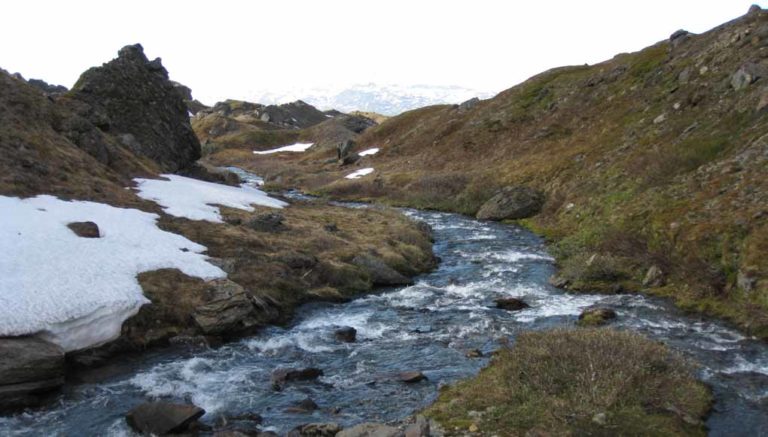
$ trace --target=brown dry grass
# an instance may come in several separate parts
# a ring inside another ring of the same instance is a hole
[[[502,349],[478,376],[442,390],[437,402],[426,410],[425,414],[436,419],[451,433],[459,434],[474,424],[483,435],[706,435],[702,420],[708,412],[712,398],[708,389],[693,378],[691,366],[681,357],[664,346],[636,334],[605,329],[579,329],[536,332],[520,334],[513,345]],[[600,424],[595,415],[604,415],[604,423]]]

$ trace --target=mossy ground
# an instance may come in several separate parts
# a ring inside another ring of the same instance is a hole
[[[506,436],[525,435],[621,435],[631,436],[688,435],[706,435],[702,419],[708,414],[712,399],[709,389],[692,377],[693,368],[682,358],[663,345],[632,333],[603,329],[585,328],[574,330],[555,330],[520,334],[513,345],[501,349],[488,366],[478,376],[441,389],[438,400],[423,413],[438,421],[449,434],[462,435],[472,428],[477,434]]]

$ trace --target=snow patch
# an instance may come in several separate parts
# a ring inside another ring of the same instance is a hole
[[[374,169],[372,168],[365,168],[358,170],[344,177],[347,179],[356,179],[367,175],[373,173]]]
[[[363,151],[359,153],[359,156],[366,156],[373,155],[379,152],[381,150],[378,148],[372,148]]]
[[[202,253],[206,248],[179,235],[160,230],[156,225],[157,215],[133,209],[118,208],[100,203],[80,201],[67,202],[48,195],[28,199],[0,196],[0,257],[0,336],[38,335],[61,346],[66,352],[103,344],[118,337],[122,323],[148,302],[136,278],[138,273],[165,268],[177,268],[187,275],[208,279],[226,277],[221,269],[209,263]],[[67,227],[68,222],[93,221],[99,226],[102,238],[81,238]]]
[[[303,152],[310,148],[314,143],[295,143],[295,144],[283,146],[278,148],[262,151],[255,151],[252,153],[260,155],[276,153],[281,152]]]
[[[138,194],[142,198],[153,201],[161,205],[166,213],[178,217],[183,217],[193,220],[206,220],[212,222],[222,222],[218,205],[250,211],[254,210],[252,204],[276,208],[281,208],[287,204],[279,200],[271,198],[262,191],[250,186],[235,187],[193,179],[176,175],[164,174],[165,180],[136,178]]]

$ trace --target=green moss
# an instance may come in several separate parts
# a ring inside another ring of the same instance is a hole
[[[487,368],[476,377],[442,389],[437,401],[424,412],[450,430],[456,427],[464,430],[474,422],[484,435],[523,435],[530,433],[549,435],[706,435],[706,429],[702,421],[709,409],[712,397],[706,386],[694,379],[690,365],[681,357],[662,345],[635,334],[607,329],[586,329],[560,330],[521,334],[512,347],[502,349]]]

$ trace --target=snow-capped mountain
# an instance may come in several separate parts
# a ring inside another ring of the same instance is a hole
[[[409,86],[399,85],[380,85],[371,83],[356,85],[344,89],[324,88],[302,89],[281,93],[273,92],[255,93],[251,100],[264,104],[279,104],[302,100],[322,110],[336,109],[344,112],[357,111],[368,111],[388,115],[396,115],[405,111],[435,104],[457,104],[474,97],[485,98],[491,97],[492,93],[456,86],[413,85]]]

